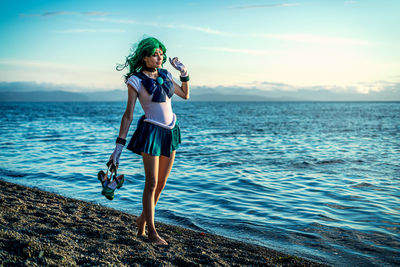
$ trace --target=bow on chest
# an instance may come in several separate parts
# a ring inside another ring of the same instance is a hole
[[[168,72],[167,71],[163,69],[159,69],[158,72],[158,76],[157,80],[152,79],[147,76],[141,72],[137,73],[133,74],[142,80],[141,82],[144,87],[149,94],[152,95],[152,101],[155,102],[164,102],[166,101],[166,97],[167,95],[170,99],[174,93],[174,87],[172,81],[168,78],[167,74]]]

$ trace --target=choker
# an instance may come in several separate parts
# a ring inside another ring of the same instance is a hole
[[[150,68],[146,66],[144,66],[143,65],[142,70],[150,72],[156,72],[157,70],[157,68]]]

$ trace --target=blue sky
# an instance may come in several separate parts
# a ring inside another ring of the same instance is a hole
[[[272,90],[271,84],[285,90],[306,87],[322,87],[333,90],[350,90],[365,93],[382,90],[400,84],[400,15],[400,0],[341,1],[337,0],[289,1],[256,0],[252,1],[106,1],[3,1],[1,3],[0,20],[1,39],[0,46],[0,82],[14,82],[19,81],[52,84],[85,90],[124,89],[122,72],[115,71],[116,64],[123,62],[131,47],[145,35],[157,37],[167,46],[167,56],[178,56],[188,68],[193,86],[237,86]],[[165,67],[178,77],[177,73],[167,63]]]

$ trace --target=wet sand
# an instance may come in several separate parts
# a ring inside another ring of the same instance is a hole
[[[166,246],[157,246],[150,243],[144,238],[136,237],[137,228],[135,222],[136,216],[95,204],[69,198],[36,189],[14,184],[0,180],[0,260],[2,266],[69,265],[78,265],[155,266],[241,266],[245,265],[266,266],[323,266],[323,265],[263,247],[236,241],[212,234],[205,234],[180,227],[160,223],[156,223],[159,234],[170,244]]]

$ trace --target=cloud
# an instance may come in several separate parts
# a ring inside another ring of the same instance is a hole
[[[383,81],[375,81],[377,82],[365,83],[358,83],[350,85],[346,88],[349,90],[357,92],[361,94],[369,94],[373,93],[380,92],[390,89],[399,88],[399,83]]]
[[[396,92],[397,98],[398,100],[400,97],[400,82],[378,81],[372,82],[362,82],[349,84],[344,86],[330,85],[323,85],[300,87],[282,83],[264,82],[254,82],[242,85],[249,88],[255,88],[260,89],[266,91],[274,91],[291,92],[295,92],[303,90],[309,92],[311,97],[313,91],[323,91],[330,92],[333,94],[366,95],[370,95],[392,92]]]
[[[50,12],[48,11],[41,14],[20,14],[21,17],[47,17],[65,15],[74,15],[93,16],[105,16],[111,13],[105,12],[92,11],[90,12],[74,12],[64,11],[60,11]]]
[[[54,32],[61,33],[122,33],[126,32],[125,30],[117,29],[69,29],[65,30],[59,30]]]
[[[51,16],[66,15],[70,15],[75,13],[71,12],[61,11],[59,12],[46,12],[41,15],[42,16],[46,17],[47,16]]]
[[[182,24],[178,24],[170,23],[172,24],[161,25],[157,25],[157,27],[162,27],[164,26],[168,28],[177,29],[183,29],[197,31],[209,34],[220,35],[233,35],[233,34],[209,28],[204,27],[194,26]]]
[[[90,12],[81,12],[82,15],[91,16],[105,16],[111,14],[108,12],[101,12],[94,11]]]
[[[255,37],[259,37],[284,41],[289,41],[309,43],[329,44],[344,45],[350,45],[371,46],[376,45],[376,43],[371,42],[363,40],[352,39],[337,37],[322,36],[310,34],[268,34],[262,33],[264,34],[255,34]]]
[[[266,82],[253,82],[245,84],[242,85],[249,88],[255,88],[266,91],[293,91],[297,90],[297,86],[296,88],[295,86],[283,83],[270,82],[264,81]]]
[[[286,7],[297,6],[301,4],[295,3],[283,3],[281,4],[275,4],[257,5],[249,5],[245,6],[229,7],[229,9],[252,9],[265,8],[269,8]]]
[[[213,51],[214,51],[230,53],[239,54],[258,55],[266,55],[268,52],[264,50],[246,49],[229,48],[225,47],[203,47],[201,48],[206,50]]]
[[[389,82],[385,81],[378,81],[369,83],[358,83],[346,86],[321,86],[300,87],[282,83],[264,82],[255,82],[240,86],[233,87],[229,86],[203,87],[199,88],[193,87],[192,96],[208,94],[208,99],[213,99],[213,96],[220,94],[225,96],[222,100],[227,101],[233,100],[230,97],[235,97],[240,94],[244,97],[252,95],[251,101],[339,101],[400,101],[400,83]]]
[[[160,28],[178,29],[182,29],[201,32],[203,33],[217,35],[230,36],[234,36],[234,34],[226,32],[224,32],[214,29],[205,27],[195,26],[184,24],[170,23],[164,24],[166,23],[159,23],[155,22],[151,23],[139,21],[128,19],[115,19],[101,18],[98,18],[94,19],[90,19],[93,21],[97,21],[114,23],[125,24],[130,24],[139,25],[150,26]]]

